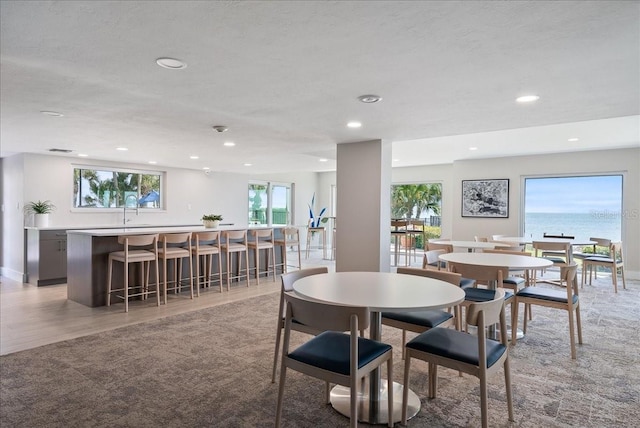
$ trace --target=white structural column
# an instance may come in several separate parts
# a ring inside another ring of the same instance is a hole
[[[391,143],[379,140],[337,144],[337,155],[336,272],[355,271],[390,272],[390,201],[391,171]]]

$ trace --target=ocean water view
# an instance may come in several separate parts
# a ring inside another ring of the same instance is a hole
[[[607,238],[616,241],[621,241],[621,215],[620,211],[595,211],[586,213],[525,213],[524,237],[542,237],[544,233],[551,234],[561,234],[573,236],[577,239],[583,239],[587,240],[591,237]]]

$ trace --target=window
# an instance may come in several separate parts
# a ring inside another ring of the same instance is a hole
[[[291,217],[292,184],[285,184],[265,182],[255,182],[248,185],[248,218],[249,224],[260,225],[283,225],[292,224],[293,219]]]
[[[391,218],[418,219],[425,219],[426,239],[437,238],[441,237],[441,217],[442,187],[442,183],[425,183],[421,184],[409,184],[393,185],[391,195]],[[422,248],[423,243],[417,243],[418,248]]]
[[[524,223],[523,228],[525,237],[542,237],[544,233],[574,236],[578,239],[587,239],[591,237],[599,237],[614,240],[621,240],[622,208],[622,197],[623,175],[598,175],[595,176],[547,177],[539,178],[525,178]]]
[[[140,208],[158,209],[162,208],[162,173],[147,171],[132,171],[112,169],[99,169],[88,167],[74,168],[74,208],[111,208],[134,207],[140,206]]]

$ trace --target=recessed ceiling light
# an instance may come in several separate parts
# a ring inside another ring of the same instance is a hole
[[[526,96],[521,96],[516,99],[517,102],[520,103],[527,103],[537,101],[540,97],[536,95],[524,95]]]
[[[393,159],[393,162],[397,162],[400,160],[398,159]]]
[[[198,159],[199,159],[199,156],[195,155],[193,155],[189,157],[191,158],[189,159],[195,159],[193,160]]]
[[[246,167],[249,167],[253,165],[250,163],[244,163],[245,168]]]
[[[360,128],[362,126],[361,122],[353,121],[349,122],[348,121],[347,127],[352,128]]]
[[[41,113],[42,114],[53,117],[62,117],[65,116],[61,113],[53,111],[40,111]]]
[[[155,161],[151,160],[153,161],[148,161],[149,164],[157,164],[157,161]]]
[[[234,147],[235,145],[235,143],[231,141],[226,141],[228,142],[224,142],[224,146],[229,147]]]
[[[177,70],[179,69],[183,69],[187,67],[187,64],[177,59],[165,57],[160,58],[156,59],[156,63],[160,66],[167,69]]]
[[[325,158],[321,158],[320,157],[319,162],[326,162],[329,160]]]
[[[479,148],[475,147],[469,147],[469,150],[471,151],[475,151]]]
[[[207,167],[204,167],[201,169],[205,170],[209,170],[211,168]]]
[[[571,138],[570,138],[566,141],[573,142],[579,141],[579,138],[573,137]]]
[[[119,147],[115,149],[118,151],[128,151],[128,148],[123,147]]]
[[[88,154],[79,153],[78,156],[81,157],[88,157]]]
[[[371,94],[367,94],[369,95],[363,95],[358,97],[358,100],[364,103],[376,103],[382,100],[383,99],[379,96]]]

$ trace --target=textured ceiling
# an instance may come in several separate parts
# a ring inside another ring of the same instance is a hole
[[[394,141],[394,166],[445,163],[458,159],[640,146],[640,3],[635,1],[427,2],[346,1],[342,2],[122,2],[92,1],[44,2],[3,0],[0,4],[0,102],[0,156],[21,152],[47,153],[53,147],[90,155],[85,164],[97,159],[145,163],[152,159],[160,165],[234,172],[318,171],[335,169],[336,144],[373,139]],[[175,57],[189,64],[185,70],[166,70],[155,65],[158,57]],[[516,96],[537,93],[541,100],[528,106],[514,103]],[[368,105],[356,101],[359,95],[371,93],[384,97],[380,103]],[[47,109],[65,114],[56,119],[39,113]],[[362,121],[361,129],[347,129],[347,121]],[[227,125],[227,133],[215,133],[212,125]],[[234,148],[222,147],[224,141],[235,141]],[[122,145],[130,149],[126,153],[114,150]],[[579,137],[579,142],[567,143],[569,137]]]

